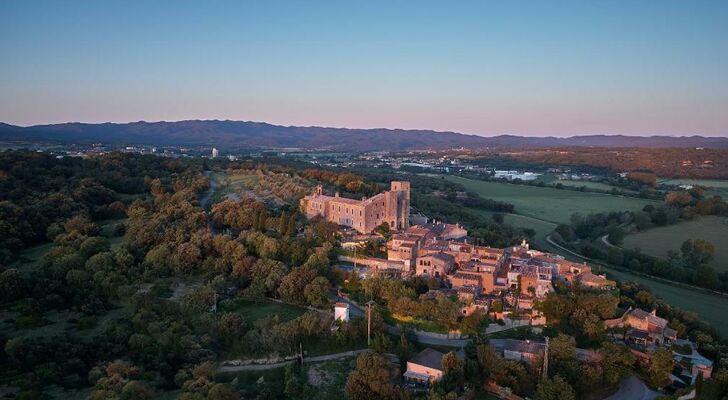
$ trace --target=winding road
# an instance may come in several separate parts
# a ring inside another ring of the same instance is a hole
[[[660,393],[653,390],[648,387],[638,378],[634,374],[629,377],[624,379],[620,382],[618,391],[604,400],[651,400],[660,396]]]

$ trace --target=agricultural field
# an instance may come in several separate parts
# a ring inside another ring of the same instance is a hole
[[[658,184],[679,185],[694,185],[705,187],[707,195],[719,195],[723,197],[728,197],[728,180],[712,180],[690,179],[669,179],[659,178],[657,182]]]
[[[536,180],[538,182],[543,182],[551,186],[555,186],[559,184],[566,186],[579,188],[583,186],[588,188],[597,190],[610,191],[614,189],[627,193],[634,193],[634,191],[600,182],[596,182],[585,180],[562,180],[556,179],[557,174],[551,173],[545,173]]]
[[[712,243],[715,247],[715,256],[711,264],[718,272],[728,272],[728,247],[724,244],[728,243],[728,219],[724,217],[712,216],[703,216],[694,220],[666,226],[649,229],[638,233],[627,235],[624,241],[624,248],[638,248],[647,254],[662,258],[666,257],[668,250],[679,251],[683,242],[688,239],[703,239]]]
[[[586,214],[600,212],[634,210],[640,210],[646,205],[659,203],[651,200],[637,198],[568,190],[494,182],[481,181],[453,176],[445,176],[448,180],[461,184],[469,191],[475,192],[482,197],[511,203],[515,205],[517,214],[555,223],[569,223],[571,215],[575,213]]]
[[[262,299],[258,300],[250,299],[235,299],[222,305],[222,310],[230,312],[238,312],[244,317],[245,321],[250,323],[269,316],[278,315],[282,323],[283,322],[291,320],[305,313],[306,309],[290,305]]]

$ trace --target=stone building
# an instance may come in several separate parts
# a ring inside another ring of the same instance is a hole
[[[416,260],[416,275],[423,276],[433,277],[438,279],[442,278],[451,273],[454,267],[454,257],[448,254],[442,253],[432,253],[427,255],[418,257]]]
[[[406,181],[392,181],[390,190],[378,194],[371,197],[359,200],[340,197],[338,192],[333,196],[324,195],[322,186],[317,186],[313,193],[301,199],[300,207],[309,219],[319,215],[323,216],[327,221],[352,228],[362,233],[368,233],[381,224],[386,223],[393,230],[406,230],[409,226],[410,188],[410,183]]]

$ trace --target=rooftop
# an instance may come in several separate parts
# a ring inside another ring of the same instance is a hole
[[[442,359],[444,354],[434,349],[430,348],[426,348],[408,361],[420,365],[439,370],[442,370]]]

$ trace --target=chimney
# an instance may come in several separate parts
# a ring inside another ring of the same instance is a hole
[[[653,316],[656,316],[656,309],[653,309],[651,313]]]
[[[340,195],[340,194],[337,190],[337,192],[335,192],[335,196],[337,199]]]

